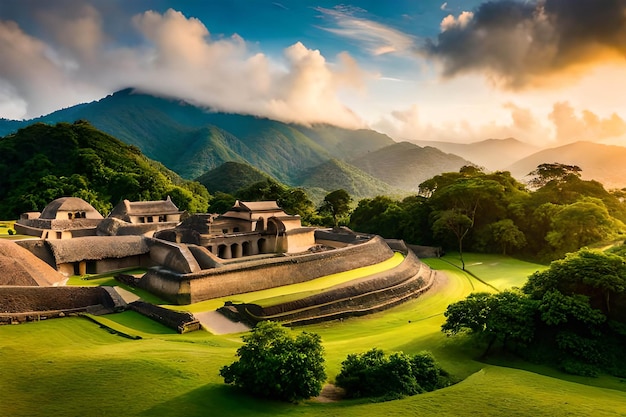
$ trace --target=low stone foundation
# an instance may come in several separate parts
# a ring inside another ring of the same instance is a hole
[[[110,293],[104,287],[31,287],[5,286],[0,288],[0,324],[18,323],[56,317],[62,317],[72,314],[83,312],[97,313],[112,312],[123,308],[112,298]]]

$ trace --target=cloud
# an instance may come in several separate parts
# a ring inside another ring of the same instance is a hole
[[[465,119],[448,120],[434,125],[421,116],[419,106],[413,105],[405,109],[393,111],[390,115],[379,120],[374,127],[398,139],[407,140],[442,141],[464,143],[480,141],[490,138],[504,138],[513,137],[526,143],[546,145],[553,140],[553,131],[547,123],[542,123],[541,117],[533,113],[530,109],[519,106],[511,102],[505,102],[501,107],[508,116],[508,121],[504,118],[499,122],[492,121],[481,124],[477,124]]]
[[[357,12],[364,13],[362,9],[347,8],[344,6],[340,6],[333,9],[318,7],[317,10],[334,23],[335,27],[321,27],[322,29],[340,36],[358,41],[362,47],[372,55],[376,56],[393,53],[413,53],[415,50],[415,39],[411,36],[392,28],[371,20],[355,16]]]
[[[445,2],[440,6],[440,10],[447,10],[448,4],[449,3]]]
[[[586,141],[608,143],[620,143],[619,139],[626,139],[626,121],[616,113],[603,117],[588,109],[577,110],[568,101],[554,102],[549,112],[541,114],[512,102],[505,102],[501,106],[507,117],[502,117],[498,122],[494,121],[477,124],[465,119],[449,120],[434,125],[428,122],[421,114],[419,106],[413,105],[404,109],[393,111],[386,117],[381,118],[373,127],[398,139],[409,140],[441,141],[467,143],[493,138],[502,138],[513,137],[524,142],[543,147],[557,146],[578,141]]]
[[[548,116],[554,125],[556,134],[555,135],[556,140],[561,143],[568,143],[578,141],[602,141],[617,138],[626,135],[626,122],[619,116],[615,112],[606,118],[602,118],[589,110],[582,110],[581,115],[577,115],[574,109],[568,101],[554,103],[552,112]]]
[[[163,13],[147,11],[132,17],[132,23],[139,41],[131,46],[123,46],[109,33],[105,33],[102,15],[93,6],[85,5],[66,15],[61,9],[42,14],[39,20],[46,32],[46,39],[28,33],[15,22],[0,21],[0,108],[12,110],[16,118],[37,116],[75,103],[94,100],[121,88],[135,87],[145,92],[186,99],[195,104],[221,111],[243,113],[303,124],[330,123],[348,127],[359,127],[363,122],[339,101],[339,94],[346,89],[360,91],[368,74],[362,71],[348,54],[342,53],[331,63],[318,51],[309,49],[299,42],[286,49],[282,57],[273,58],[253,50],[243,38],[236,34],[229,37],[213,36],[201,21],[171,9]]]
[[[464,12],[456,18],[450,14],[441,23],[441,31],[436,40],[426,40],[423,51],[425,55],[442,63],[444,77],[450,77],[471,72],[486,73],[496,85],[510,89],[519,89],[531,86],[543,86],[557,81],[557,77],[576,76],[584,72],[587,68],[600,62],[623,60],[626,53],[626,0],[541,0],[537,2],[527,2],[504,0],[484,3],[471,13]]]

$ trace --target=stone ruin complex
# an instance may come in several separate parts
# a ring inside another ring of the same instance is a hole
[[[219,310],[231,319],[249,322],[272,319],[294,324],[339,318],[382,310],[419,295],[433,284],[435,276],[401,241],[385,240],[378,236],[356,233],[348,229],[319,229],[301,226],[300,217],[286,214],[274,201],[256,202],[238,202],[225,214],[203,214],[191,215],[179,211],[170,199],[148,202],[120,202],[105,219],[84,200],[73,197],[55,199],[40,213],[24,213],[15,225],[17,233],[38,238],[20,240],[10,244],[40,261],[38,265],[49,265],[52,278],[30,281],[28,285],[60,285],[66,276],[106,273],[131,268],[146,268],[147,272],[139,277],[126,276],[125,283],[144,289],[172,303],[182,305],[222,297],[308,281],[321,277],[379,263],[389,259],[398,251],[405,255],[400,265],[387,271],[328,289],[320,294],[292,302],[267,307],[229,304]]]

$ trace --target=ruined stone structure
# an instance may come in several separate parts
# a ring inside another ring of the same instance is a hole
[[[265,310],[252,309],[246,313],[252,320],[281,316],[287,322],[298,323],[345,316],[346,311],[372,312],[394,305],[426,290],[432,283],[432,278],[425,267],[406,247],[403,242],[385,240],[378,236],[356,233],[348,229],[318,229],[302,226],[299,216],[288,215],[274,202],[237,202],[229,211],[221,215],[194,215],[180,221],[182,214],[171,201],[132,203],[124,200],[105,220],[80,199],[68,198],[55,200],[38,216],[29,214],[22,217],[18,232],[39,230],[41,240],[19,240],[18,244],[64,275],[78,275],[102,273],[132,267],[148,268],[147,272],[136,280],[136,285],[176,304],[190,304],[205,300],[304,282],[325,276],[379,263],[391,258],[397,250],[405,255],[404,261],[396,268],[358,282],[346,284],[349,288],[333,288],[318,297],[309,298],[303,305],[297,304]],[[88,223],[89,233],[84,230]]]
[[[30,212],[22,214],[15,224],[15,230],[19,234],[34,236],[49,240],[56,239],[69,239],[84,236],[91,236],[96,235],[96,228],[102,222],[103,217],[93,206],[81,199],[76,197],[64,197],[55,200],[48,204],[41,213],[37,212]]]
[[[170,229],[176,227],[184,213],[174,204],[168,196],[165,200],[155,201],[150,201],[132,202],[128,200],[124,200],[117,205],[111,212],[107,218],[100,223],[98,227],[98,235],[143,235],[151,238],[158,230]]]
[[[213,254],[222,259],[229,259],[269,253],[296,253],[305,251],[316,245],[314,233],[316,229],[309,227],[302,227],[300,217],[286,214],[283,210],[278,207],[275,201],[251,202],[245,202],[237,201],[231,209],[222,215],[195,215],[184,221],[174,229],[156,233],[154,237],[180,243],[193,244],[203,247]]]

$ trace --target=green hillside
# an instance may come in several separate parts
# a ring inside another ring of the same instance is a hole
[[[210,193],[222,192],[229,194],[233,194],[238,190],[249,186],[255,183],[266,180],[271,177],[261,171],[245,163],[233,162],[226,162],[216,168],[207,172],[196,179],[200,183],[206,187]]]
[[[105,215],[116,204],[122,199],[137,200],[160,200],[169,195],[182,210],[203,211],[207,208],[209,195],[206,189],[199,184],[181,179],[177,174],[160,164],[145,157],[138,148],[124,143],[96,129],[84,120],[72,124],[62,123],[53,126],[41,123],[36,123],[0,139],[0,152],[3,156],[3,162],[0,166],[0,218],[15,219],[23,212],[40,211],[51,201],[62,196],[76,196],[84,199]]]
[[[387,195],[400,193],[398,190],[351,165],[345,162],[335,159],[329,161],[305,171],[298,181],[298,185],[306,189],[315,188],[320,188],[329,191],[340,189],[346,190],[354,199],[358,199],[372,197],[378,195]]]
[[[420,147],[409,142],[393,143],[385,148],[370,152],[356,159],[352,159],[350,163],[371,175],[384,181],[393,186],[406,190],[417,191],[419,184],[428,179],[443,172],[456,172],[463,166],[472,163],[458,156],[445,153],[433,147]]]
[[[347,355],[377,347],[388,353],[401,351],[410,355],[427,349],[460,382],[444,389],[392,401],[374,402],[368,399],[332,401],[308,400],[295,404],[264,400],[248,396],[224,384],[218,372],[221,367],[234,361],[236,351],[241,345],[240,334],[215,335],[205,331],[180,334],[132,311],[98,317],[99,321],[127,334],[142,336],[137,341],[115,335],[84,318],[74,317],[0,327],[0,388],[7,399],[0,402],[0,414],[8,416],[298,416],[464,416],[621,416],[626,412],[623,380],[606,376],[587,378],[564,374],[545,366],[535,365],[514,359],[486,362],[476,359],[484,350],[469,341],[464,342],[447,337],[440,331],[447,305],[464,297],[473,291],[493,291],[484,283],[452,266],[443,259],[429,259],[432,268],[445,270],[439,285],[419,298],[381,313],[295,328],[321,335],[325,350],[327,375],[332,383]],[[509,281],[501,286],[524,284],[527,274],[544,267],[500,257],[476,255],[470,270],[487,283],[501,287],[492,279],[506,274]],[[206,301],[204,308],[195,311],[207,311],[223,305],[224,299]],[[491,267],[493,274],[485,274]]]
[[[309,127],[294,125],[247,115],[218,113],[194,106],[178,99],[157,97],[126,89],[96,101],[67,108],[36,119],[21,122],[13,121],[0,121],[0,134],[16,131],[17,127],[39,122],[50,124],[80,120],[87,120],[94,126],[128,144],[136,146],[148,157],[160,162],[183,177],[189,179],[195,178],[227,161],[247,163],[288,184],[293,184],[295,177],[304,169],[318,165],[334,157],[349,158],[386,146],[394,142],[389,137],[369,130],[350,130],[324,125]]]

